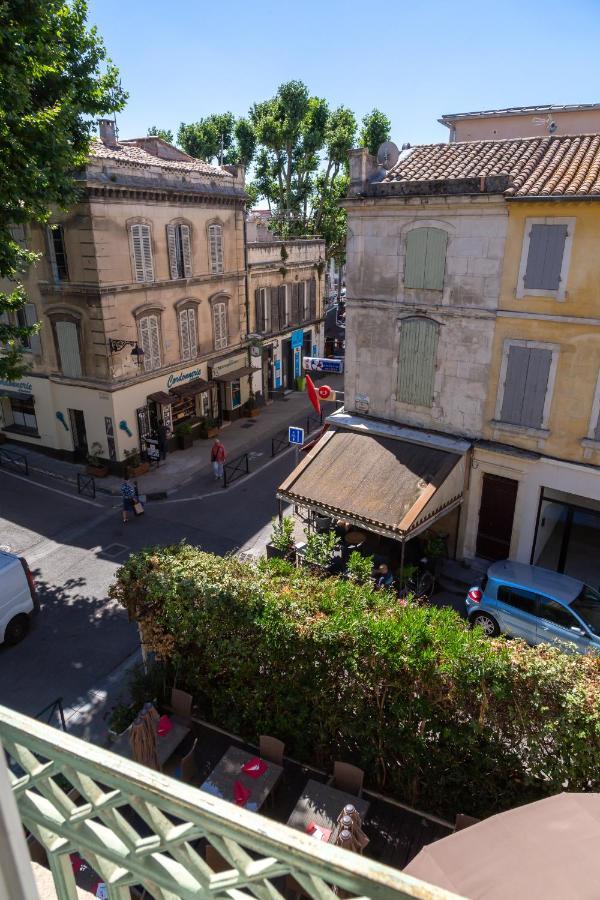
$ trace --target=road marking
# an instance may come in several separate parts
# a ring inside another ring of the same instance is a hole
[[[100,503],[75,495],[48,486],[23,476],[18,475],[14,473],[4,471],[2,474],[12,477],[38,487],[61,495],[77,501],[85,503],[100,508],[104,508]]]
[[[263,465],[258,469],[237,481],[226,489],[227,492],[234,490],[239,486],[247,484],[249,480],[256,476],[288,454],[294,448],[289,447]],[[204,494],[183,498],[167,499],[159,501],[161,505],[172,503],[179,503],[199,501],[212,497],[219,496],[223,497],[227,495],[222,493],[223,487]]]

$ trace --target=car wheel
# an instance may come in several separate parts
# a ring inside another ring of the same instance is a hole
[[[29,629],[29,619],[27,615],[21,614],[22,615],[15,616],[8,624],[5,631],[4,640],[6,644],[11,645],[19,643],[26,635]]]
[[[473,627],[478,626],[482,628],[487,637],[494,637],[500,634],[500,629],[495,619],[487,613],[479,612],[471,618],[471,624]]]

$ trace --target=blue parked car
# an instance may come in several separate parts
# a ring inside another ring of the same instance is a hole
[[[577,579],[543,568],[507,560],[492,564],[480,585],[470,588],[466,598],[467,615],[470,623],[482,627],[487,636],[493,637],[501,633],[522,639],[532,645],[542,642],[554,643],[566,652],[586,653],[592,650],[600,653],[600,592]]]

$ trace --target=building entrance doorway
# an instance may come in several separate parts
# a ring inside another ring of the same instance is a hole
[[[282,342],[281,348],[282,356],[282,387],[285,391],[294,389],[294,352],[291,345],[291,340],[289,339]]]
[[[513,523],[518,484],[515,480],[486,473],[483,478],[476,548],[477,556],[488,560],[500,560],[509,558]]]
[[[272,398],[274,387],[273,356],[273,346],[262,349],[262,379],[264,402],[270,401]]]
[[[68,411],[72,436],[74,457],[76,461],[82,462],[87,460],[88,448],[85,420],[84,414],[82,410],[70,409]]]
[[[542,488],[538,513],[534,543],[531,559],[532,563],[582,580],[596,587],[600,584],[600,560],[597,555],[600,544],[600,501],[595,501],[547,488]]]

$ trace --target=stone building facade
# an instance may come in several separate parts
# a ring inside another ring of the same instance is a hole
[[[146,438],[155,431],[159,418],[172,427],[204,417],[226,420],[237,417],[251,390],[251,369],[247,338],[250,312],[246,287],[244,240],[245,193],[243,168],[211,166],[193,159],[158,138],[117,142],[111,121],[101,123],[101,141],[94,141],[85,171],[80,173],[81,201],[66,214],[56,214],[47,230],[34,225],[20,236],[42,259],[29,271],[26,286],[30,302],[22,315],[42,325],[25,352],[31,371],[18,383],[0,384],[1,427],[12,439],[83,459],[93,444],[100,444],[102,458],[119,464],[130,450],[144,448]]]
[[[276,240],[266,228],[260,227],[248,233],[247,253],[248,285],[250,300],[249,327],[254,339],[253,361],[257,370],[254,380],[255,391],[267,402],[287,391],[294,388],[296,378],[302,375],[302,356],[320,356],[323,349],[323,310],[325,242],[319,239]]]

